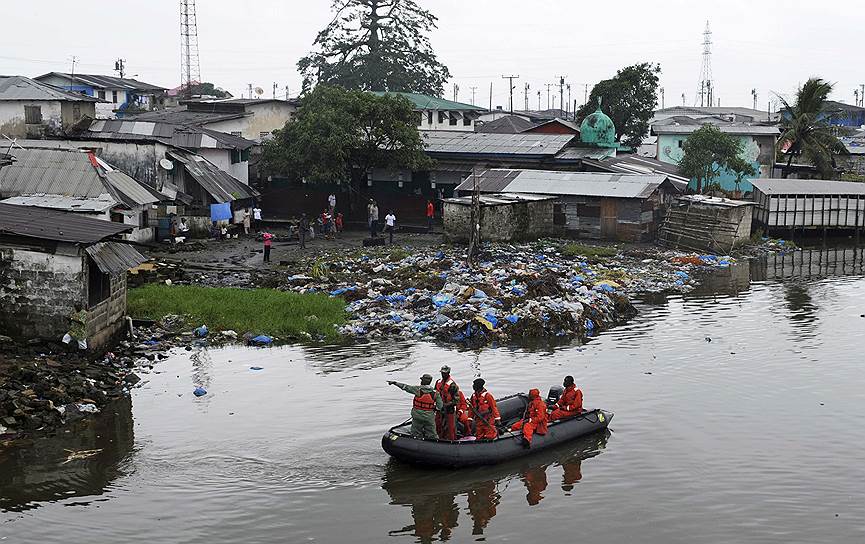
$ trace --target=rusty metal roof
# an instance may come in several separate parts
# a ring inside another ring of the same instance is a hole
[[[112,276],[117,276],[125,273],[131,268],[133,268],[148,260],[131,245],[109,242],[101,242],[94,245],[87,247],[85,251],[93,260],[101,271]]]
[[[41,208],[0,203],[0,233],[32,238],[86,245],[90,245],[121,234],[130,232],[135,228],[132,226],[83,216],[75,213]]]
[[[135,120],[98,120],[93,122],[87,130],[80,133],[80,137],[101,140],[136,141],[158,141],[165,144],[186,149],[213,149],[244,150],[255,146],[256,142],[237,136],[200,127],[172,123]]]
[[[198,155],[176,151],[169,151],[169,155],[182,163],[189,174],[219,203],[228,202],[256,197],[260,194],[254,189],[220,169],[202,157]]]

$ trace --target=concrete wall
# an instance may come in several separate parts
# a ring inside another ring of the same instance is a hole
[[[419,130],[437,130],[474,132],[475,128],[475,121],[471,120],[469,125],[464,125],[464,119],[458,119],[455,125],[450,124],[448,112],[436,110],[424,110],[414,112],[417,116]],[[440,113],[444,115],[444,119],[440,120]],[[430,112],[431,114],[431,122],[430,121]]]
[[[96,104],[91,102],[61,102],[61,111],[62,125],[64,129],[68,129],[85,117],[88,117],[92,119],[96,118]]]
[[[231,164],[231,151],[223,149],[198,149],[197,153],[211,162],[221,170],[228,173],[245,184],[249,184],[249,161],[243,161]]]
[[[255,114],[250,118],[247,118],[248,122],[247,126],[242,130],[242,137],[252,140],[259,141],[268,136],[275,130],[284,128],[285,124],[291,119],[298,109],[287,102],[276,102],[268,101],[260,104],[255,104],[246,106],[246,111],[251,111]],[[262,134],[267,132],[267,136]]]
[[[83,269],[83,258],[74,246],[61,246],[55,255],[38,249],[2,244],[0,248],[0,334],[23,338],[46,338],[58,340],[70,329],[69,316],[73,313],[76,302],[86,308],[86,274]]]
[[[166,158],[167,146],[160,143],[139,143],[89,140],[76,143],[81,147],[93,148],[98,156],[116,168],[124,172],[137,181],[144,183],[153,188],[158,188],[171,177],[170,172],[163,169],[158,164],[160,159]],[[175,169],[180,167],[175,164]]]
[[[127,302],[126,293],[127,285],[126,274],[111,278],[111,290],[109,298],[87,310],[87,324],[88,348],[97,349],[103,346],[125,326],[124,317],[126,313]]]
[[[775,136],[769,135],[765,136],[736,136],[743,145],[743,151],[741,157],[750,163],[759,173],[758,177],[762,178],[771,177],[775,159]],[[670,164],[678,164],[684,154],[682,147],[688,135],[684,134],[679,135],[663,134],[658,136],[657,145],[657,159]],[[713,180],[720,183],[722,189],[733,192],[736,188],[735,181],[736,177],[732,172],[726,170]],[[740,185],[740,191],[745,192],[752,191],[753,187],[747,177]],[[696,189],[696,180],[691,180],[691,189]]]
[[[553,223],[553,200],[530,202],[517,202],[510,204],[487,206],[481,206],[480,219],[482,241],[508,241],[533,240],[556,233]],[[445,202],[443,214],[445,239],[449,241],[468,241],[471,229],[471,205]]]
[[[0,133],[13,138],[40,138],[45,136],[58,135],[62,132],[63,126],[62,110],[60,101],[33,101],[16,100],[12,101],[0,101]],[[41,108],[42,122],[39,126],[34,124],[29,125],[25,124],[25,106],[37,106]]]

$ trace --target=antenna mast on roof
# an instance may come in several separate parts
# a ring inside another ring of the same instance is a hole
[[[709,21],[707,21],[704,33],[703,50],[703,55],[699,87],[695,104],[698,102],[700,107],[708,106],[709,107],[713,106],[714,86],[712,78],[711,59],[712,31],[710,30]]]
[[[180,0],[181,14],[181,45],[182,49],[181,70],[181,82],[184,87],[184,94],[187,98],[191,98],[193,91],[193,84],[200,84],[200,70],[195,0]]]

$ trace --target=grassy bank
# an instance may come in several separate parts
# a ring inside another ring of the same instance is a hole
[[[344,324],[346,317],[344,301],[321,294],[302,294],[266,289],[247,290],[230,288],[214,288],[191,286],[170,286],[154,284],[132,289],[128,293],[128,312],[134,318],[159,319],[168,314],[188,316],[191,326],[207,325],[212,330],[233,330],[240,334],[248,332],[286,338],[305,339],[323,337],[328,342],[339,341],[339,335],[334,326]]]
[[[571,257],[582,256],[588,258],[593,258],[612,257],[618,254],[619,250],[615,247],[604,246],[586,245],[574,243],[568,243],[561,247],[561,253],[566,256]]]

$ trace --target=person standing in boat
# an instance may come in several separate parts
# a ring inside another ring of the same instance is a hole
[[[577,416],[581,414],[583,410],[583,395],[581,390],[575,386],[575,382],[573,377],[569,375],[565,377],[563,383],[564,391],[553,408],[553,410],[549,417],[550,422]]]
[[[440,368],[441,379],[436,382],[435,389],[442,398],[443,406],[436,415],[436,429],[440,438],[447,440],[457,440],[456,425],[457,419],[468,429],[467,403],[465,397],[454,380],[450,376],[450,367],[445,365]]]
[[[411,412],[412,419],[411,436],[427,439],[439,439],[436,428],[437,416],[443,405],[441,395],[431,386],[432,376],[425,373],[421,378],[419,387],[394,381],[386,382],[414,395],[413,406]]]
[[[540,396],[540,391],[534,388],[529,391],[529,403],[522,419],[514,424],[510,430],[522,430],[523,438],[523,442],[526,447],[530,447],[534,433],[545,435],[547,431],[548,416],[546,403]]]
[[[469,410],[468,419],[470,429],[472,422],[475,426],[474,436],[480,440],[495,440],[498,436],[497,428],[501,421],[501,417],[494,397],[485,388],[485,380],[479,378],[474,380],[473,385],[474,392],[470,398],[468,406]]]

